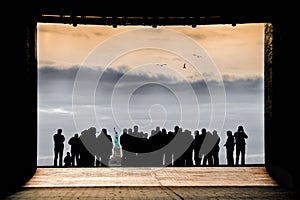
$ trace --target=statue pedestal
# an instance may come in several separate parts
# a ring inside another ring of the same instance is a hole
[[[121,165],[122,163],[120,162],[122,161],[121,158],[121,149],[120,147],[116,147],[116,145],[113,149],[113,154],[109,161],[109,166],[116,167],[122,166]]]

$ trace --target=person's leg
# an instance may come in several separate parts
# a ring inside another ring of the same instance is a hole
[[[193,155],[191,154],[189,154],[186,159],[186,166],[188,167],[192,167],[193,165]]]
[[[206,155],[207,159],[208,166],[213,166],[213,157],[212,152],[210,152]]]
[[[96,159],[95,166],[98,167],[99,167],[101,163],[100,162],[100,156],[98,155],[97,154]]]
[[[234,161],[233,152],[232,150],[229,150],[228,157],[228,163],[230,166],[234,165]]]
[[[236,165],[240,164],[239,163],[240,147],[237,146],[236,149]]]
[[[244,145],[241,149],[241,164],[244,165],[245,165],[245,147]]]
[[[75,156],[74,152],[71,152],[71,166],[75,166]]]
[[[200,163],[199,152],[195,151],[197,152],[194,152],[194,154],[195,166],[200,166]]]
[[[59,166],[63,166],[63,151],[59,151]]]
[[[208,161],[208,159],[207,155],[204,155],[203,161],[203,165],[206,166]]]
[[[166,152],[165,155],[165,166],[172,166],[172,154],[171,154],[168,152]]]
[[[54,153],[54,166],[57,166],[58,152],[55,148]]]
[[[123,167],[127,166],[126,163],[127,160],[126,157],[127,156],[125,152],[123,150],[123,154],[121,160],[121,164]]]
[[[215,166],[218,166],[219,164],[219,157],[218,152],[215,152],[214,155],[214,161],[213,161]]]
[[[227,165],[230,165],[230,154],[229,150],[226,150],[226,155]]]
[[[74,166],[78,166],[79,166],[79,154],[77,153],[76,152],[75,157],[76,165],[75,164],[74,162]]]

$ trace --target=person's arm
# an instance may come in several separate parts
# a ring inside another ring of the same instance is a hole
[[[69,145],[72,145],[73,139],[72,137],[71,137],[68,142]]]
[[[229,145],[228,144],[228,137],[224,145],[225,146]]]

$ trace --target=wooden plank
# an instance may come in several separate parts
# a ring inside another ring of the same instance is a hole
[[[23,186],[26,187],[86,187],[119,186],[279,186],[268,174],[264,166],[259,167],[178,167],[150,168],[152,167],[140,168],[129,167],[127,168],[96,168],[38,168],[35,175]]]

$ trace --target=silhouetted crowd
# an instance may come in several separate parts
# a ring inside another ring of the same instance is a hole
[[[139,131],[138,126],[131,128],[124,128],[118,141],[118,134],[114,142],[111,136],[107,133],[107,129],[103,128],[98,135],[95,127],[91,127],[82,131],[79,136],[76,132],[67,142],[71,147],[69,152],[63,158],[65,137],[62,133],[62,129],[58,129],[56,134],[53,135],[54,143],[54,166],[76,167],[96,167],[94,166],[108,167],[111,156],[113,156],[113,149],[120,146],[122,154],[120,157],[122,167],[181,167],[204,166],[219,166],[220,136],[216,130],[208,131],[203,127],[200,131],[196,129],[193,133],[187,129],[184,130],[178,126],[174,126],[174,130],[168,131],[164,128],[156,127],[150,134]],[[227,132],[227,139],[224,145],[226,152],[227,165],[234,166],[234,151],[236,151],[235,158],[235,165],[245,165],[245,141],[248,137],[244,130],[243,126],[238,126],[237,131],[233,133],[229,129]]]

